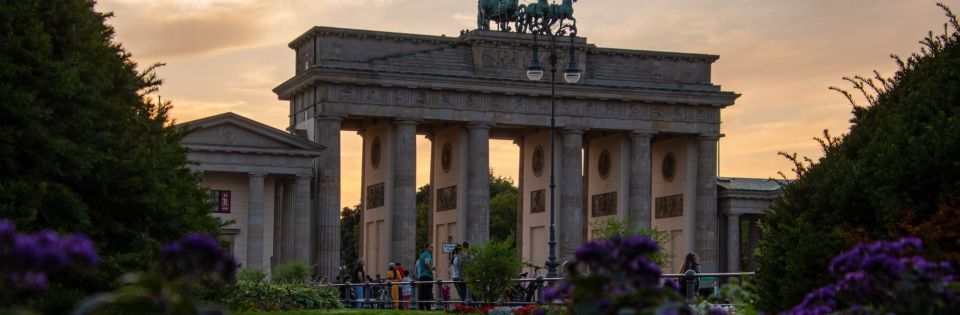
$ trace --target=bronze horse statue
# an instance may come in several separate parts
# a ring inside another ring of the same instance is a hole
[[[573,16],[573,3],[578,0],[563,0],[561,4],[551,4],[546,0],[536,0],[538,2],[519,6],[520,14],[517,25],[517,32],[524,33],[531,31],[534,27],[534,23],[538,23],[541,29],[552,27],[555,24],[564,20],[570,20],[575,22],[576,20]]]
[[[520,21],[520,9],[519,0],[478,0],[478,29],[485,30],[490,30],[489,23],[491,21],[496,22],[500,31],[510,31],[509,23]]]

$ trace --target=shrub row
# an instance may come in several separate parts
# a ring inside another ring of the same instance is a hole
[[[319,287],[300,284],[271,284],[263,282],[257,282],[239,281],[230,293],[225,295],[221,303],[235,311],[280,311],[306,309],[330,309],[343,307],[335,290],[330,287]]]

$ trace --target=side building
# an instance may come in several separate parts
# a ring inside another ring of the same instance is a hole
[[[209,189],[211,201],[216,205],[212,210],[212,215],[231,223],[221,229],[230,251],[245,268],[269,271],[277,264],[295,261],[310,263],[312,259],[315,219],[311,211],[313,202],[314,160],[325,147],[277,129],[233,113],[226,113],[180,124],[194,130],[180,142],[189,150],[188,158],[196,164],[191,167],[202,174],[202,186]]]

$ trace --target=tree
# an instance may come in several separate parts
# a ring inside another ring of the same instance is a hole
[[[490,180],[490,195],[491,199],[489,203],[490,209],[490,219],[489,223],[490,239],[501,242],[511,239],[510,247],[516,249],[516,242],[518,213],[517,202],[518,189],[510,178],[494,176],[491,169]]]
[[[159,104],[147,98],[161,83],[153,71],[158,64],[138,72],[137,65],[119,43],[113,41],[114,29],[105,23],[111,15],[95,12],[93,1],[73,0],[57,1],[4,1],[0,9],[0,123],[0,217],[12,219],[23,230],[51,229],[63,232],[82,232],[91,236],[103,258],[103,263],[95,273],[53,277],[53,286],[44,299],[24,302],[42,304],[41,311],[48,313],[65,313],[77,298],[91,292],[107,290],[117,285],[119,276],[126,271],[144,269],[161,244],[193,231],[216,234],[219,223],[209,215],[211,207],[207,194],[199,185],[200,178],[187,168],[186,149],[178,144],[187,131],[173,126],[168,117],[170,103]]]
[[[501,241],[506,240],[509,235],[516,235],[517,223],[517,188],[511,179],[494,175],[491,169],[490,176],[490,221],[489,226],[491,239]],[[418,188],[416,196],[417,204],[416,210],[417,214],[417,231],[416,238],[418,246],[427,242],[429,233],[429,217],[430,185],[426,184]],[[512,247],[516,248],[516,241],[514,240]]]
[[[341,223],[340,227],[341,243],[341,259],[340,263],[342,276],[344,276],[355,267],[359,258],[360,236],[359,230],[361,222],[360,217],[361,205],[358,204],[353,207],[344,207],[341,212]]]
[[[424,243],[428,242],[430,228],[429,214],[430,216],[430,208],[429,204],[431,187],[429,183],[418,188],[416,195],[417,204],[416,209],[416,240],[417,248],[421,248]],[[419,257],[419,253],[415,253],[415,257]]]
[[[635,236],[641,236],[646,237],[654,241],[660,247],[655,251],[652,252],[645,258],[657,265],[662,269],[670,269],[670,259],[669,254],[661,247],[670,241],[670,237],[668,233],[652,229],[641,228],[619,218],[609,218],[605,220],[600,220],[593,223],[590,228],[594,231],[594,238],[604,240],[618,238],[625,238]]]
[[[817,161],[784,153],[794,164],[797,179],[784,188],[784,196],[773,204],[764,227],[765,236],[759,256],[758,281],[762,310],[779,311],[799,303],[807,292],[830,282],[827,267],[829,259],[852,245],[863,241],[892,239],[904,235],[918,235],[929,245],[926,254],[938,258],[951,258],[957,264],[958,244],[955,231],[937,230],[935,226],[958,226],[957,199],[960,194],[960,103],[960,27],[955,15],[942,5],[949,20],[942,35],[929,34],[922,42],[921,51],[904,60],[893,56],[900,69],[889,79],[874,72],[873,78],[860,77],[845,78],[866,101],[863,105],[849,92],[836,88],[853,106],[850,133],[836,138],[825,132],[819,141],[825,155]]]

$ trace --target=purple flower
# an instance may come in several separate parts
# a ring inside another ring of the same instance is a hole
[[[200,278],[207,276],[211,276],[218,280],[229,283],[235,280],[237,264],[233,256],[223,251],[218,244],[215,239],[205,234],[194,233],[186,236],[177,241],[166,244],[160,250],[160,267],[171,276],[178,276],[183,275]]]
[[[90,266],[95,265],[99,263],[99,259],[92,241],[84,236],[75,233],[64,240],[64,249],[69,257],[74,260]]]
[[[714,305],[710,305],[707,311],[707,315],[727,315],[727,312],[722,308],[718,306]]]
[[[21,234],[16,231],[13,223],[6,220],[0,220],[0,287],[6,286],[15,290],[40,291],[46,289],[49,275],[76,265],[91,266],[97,264],[98,258],[93,244],[86,236],[76,235],[64,238],[52,230],[45,230],[29,234]]]
[[[575,256],[578,260],[585,262],[590,265],[598,264],[602,262],[607,256],[610,251],[609,248],[606,248],[603,243],[595,241],[594,242],[590,242],[583,245],[576,251]]]
[[[838,280],[834,283],[808,293],[803,302],[784,314],[825,314],[834,312],[858,314],[871,310],[887,311],[901,309],[911,309],[916,306],[909,305],[913,299],[902,299],[898,297],[918,295],[945,313],[954,313],[959,310],[955,304],[952,289],[948,288],[933,291],[915,290],[915,288],[945,287],[957,279],[953,269],[948,262],[932,262],[919,255],[922,249],[922,243],[918,238],[910,237],[890,242],[879,241],[867,244],[859,244],[834,258],[831,262],[829,270]]]

